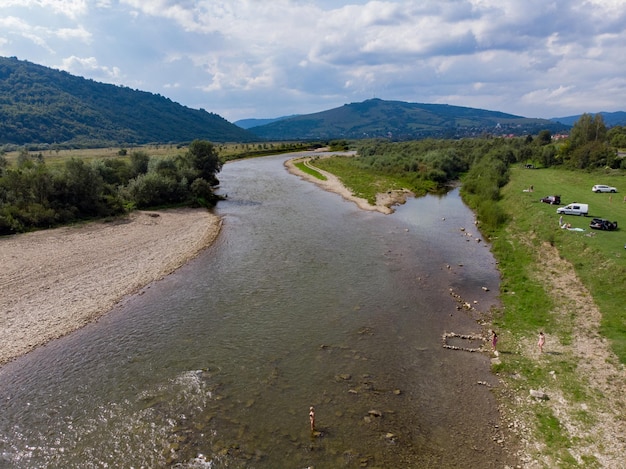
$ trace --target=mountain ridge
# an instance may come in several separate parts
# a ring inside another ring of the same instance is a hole
[[[599,114],[603,117],[604,122],[607,126],[611,127],[619,125],[624,126],[626,125],[626,112],[622,111],[610,112],[606,112],[602,111],[597,113],[587,113],[592,115]],[[572,125],[579,120],[582,114],[577,115],[568,116],[560,117],[556,117],[549,119],[555,122],[559,122],[565,125]]]
[[[264,140],[306,140],[384,138],[403,140],[430,138],[457,138],[477,136],[486,134],[499,135],[516,135],[535,134],[542,130],[557,132],[564,131],[570,127],[547,119],[527,118],[502,112],[444,104],[413,103],[401,101],[388,101],[376,98],[357,103],[352,103],[328,110],[304,115],[299,115],[248,129],[253,133]]]
[[[309,114],[298,114],[270,119],[242,119],[232,124],[219,115],[200,109],[191,109],[160,95],[116,85],[102,83],[12,57],[0,57],[0,145],[24,145],[37,144],[76,147],[143,144],[150,143],[185,143],[195,139],[204,139],[218,143],[237,142],[382,138],[394,140],[407,140],[429,138],[461,138],[487,135],[498,136],[532,135],[544,129],[556,133],[567,132],[580,116],[545,119],[528,118],[503,112],[444,104],[415,103],[375,98]],[[601,112],[607,126],[626,125],[626,112],[619,111],[611,113]]]
[[[244,129],[250,129],[250,128],[269,124],[278,121],[298,116],[296,115],[290,115],[288,116],[284,116],[273,118],[253,118],[241,119],[234,122],[234,124]]]
[[[199,139],[204,139],[219,142],[250,142],[256,140],[255,136],[218,115],[201,109],[197,110],[186,107],[160,95],[116,85],[100,83],[64,72],[14,58],[0,57],[0,144],[60,144],[84,146],[94,145],[164,143],[179,143]]]

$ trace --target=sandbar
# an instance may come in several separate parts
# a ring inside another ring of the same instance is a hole
[[[360,208],[364,210],[376,211],[386,214],[390,214],[394,212],[393,206],[406,203],[407,198],[414,195],[412,192],[406,189],[389,191],[385,193],[378,193],[376,199],[376,204],[370,204],[366,199],[358,197],[342,183],[338,177],[313,165],[313,157],[303,157],[286,160],[284,164],[289,172],[299,176],[303,179],[316,184],[326,190],[338,194],[346,200],[353,202]],[[295,163],[303,163],[326,177],[325,181],[298,169]],[[333,156],[333,154],[329,154],[320,157],[326,157]]]
[[[0,366],[52,340],[70,333],[97,319],[112,309],[119,301],[171,273],[193,258],[216,239],[221,227],[221,219],[205,209],[182,208],[156,211],[135,211],[125,217],[106,222],[94,222],[22,234],[0,237]]]

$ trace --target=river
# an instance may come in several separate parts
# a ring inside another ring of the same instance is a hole
[[[308,468],[368,467],[402,468],[502,467],[513,458],[499,440],[504,439],[492,390],[499,382],[490,372],[490,355],[443,348],[443,333],[475,334],[486,333],[480,322],[497,300],[499,278],[493,257],[473,225],[473,213],[464,206],[456,189],[445,195],[411,199],[390,216],[361,210],[354,204],[286,172],[284,155],[228,163],[219,175],[222,193],[228,196],[215,210],[225,223],[216,243],[178,271],[127,299],[100,320],[0,368],[0,467],[14,468]],[[310,432],[309,406],[315,406],[316,432]],[[453,339],[458,346],[479,347],[481,342]],[[465,301],[476,309],[458,309]]]

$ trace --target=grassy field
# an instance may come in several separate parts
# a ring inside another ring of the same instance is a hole
[[[541,242],[547,242],[556,247],[561,257],[569,261],[574,267],[578,276],[591,292],[603,315],[602,334],[611,340],[613,349],[622,363],[626,363],[626,313],[623,308],[626,303],[626,248],[626,178],[623,172],[590,172],[547,169],[528,170],[521,168],[512,168],[510,183],[503,189],[503,202],[510,217],[509,227],[518,232],[528,233],[528,239],[536,249],[541,249]],[[542,196],[561,194],[561,206],[575,201],[589,204],[589,217],[566,215],[562,218],[574,227],[585,231],[570,231],[559,228],[559,217],[556,213],[557,206],[538,202]],[[618,222],[619,230],[610,232],[589,229],[589,223],[592,217],[606,218]],[[590,188],[595,184],[604,184],[615,186],[619,192],[615,194],[593,193]],[[542,325],[529,320],[515,325],[516,329],[530,329]],[[526,311],[531,319],[540,307],[536,305]],[[543,303],[537,294],[533,303]],[[532,185],[534,192],[523,192]],[[503,249],[495,254],[505,255]]]
[[[103,148],[83,149],[68,149],[37,151],[33,151],[29,152],[33,158],[41,153],[46,163],[52,166],[62,164],[66,161],[72,158],[78,158],[87,161],[116,158],[122,157],[119,152],[124,149],[117,147],[107,147]],[[150,156],[172,156],[184,151],[186,149],[180,149],[175,145],[144,145],[125,148],[127,158],[134,151],[142,151],[146,153]],[[17,150],[4,154],[9,162],[16,162],[19,153]]]
[[[597,330],[578,330],[586,312],[572,306],[572,302],[578,293],[575,278],[562,268],[546,267],[541,260],[550,256],[548,248],[556,248],[560,257],[572,266],[576,276],[589,291],[601,314],[600,335],[610,340],[610,346],[623,366],[626,361],[626,314],[624,310],[626,274],[626,179],[622,172],[590,172],[559,169],[528,169],[513,166],[509,183],[503,188],[501,204],[510,218],[491,243],[502,275],[501,290],[502,309],[493,318],[494,326],[501,331],[508,351],[494,368],[517,398],[500,397],[518,419],[524,420],[537,442],[535,459],[544,461],[543,467],[605,467],[598,455],[611,450],[597,433],[612,422],[623,419],[623,405],[613,405],[623,389],[623,382],[600,379],[606,387],[603,394],[598,392],[598,378],[581,370],[580,335],[597,336]],[[589,204],[589,216],[563,216],[564,221],[583,231],[572,231],[560,228],[556,205],[541,203],[540,198],[548,195],[561,195],[561,206],[575,201]],[[548,354],[540,361],[528,351],[536,347],[536,333],[541,330],[549,332],[552,340],[563,351]],[[536,406],[523,399],[530,389],[546,389],[552,395],[562,396],[550,405]],[[592,216],[618,221],[619,230],[611,232],[591,230],[589,226]],[[617,187],[618,194],[597,194],[590,191],[593,184],[606,184]],[[603,359],[608,369],[619,370],[621,366],[606,355]],[[553,285],[566,282],[560,297],[552,289]],[[570,296],[567,286],[569,280],[572,284]],[[533,185],[533,192],[524,191]]]
[[[113,147],[78,149],[52,149],[40,151],[30,151],[29,154],[34,157],[42,155],[46,163],[52,166],[59,165],[72,158],[78,158],[87,161],[117,158],[129,158],[132,152],[139,151],[146,153],[151,157],[164,157],[182,155],[188,150],[186,146],[171,144],[153,145],[141,145],[126,147]],[[225,161],[247,157],[259,156],[306,149],[308,145],[298,142],[265,142],[261,144],[214,144],[220,158]],[[16,162],[20,151],[5,152],[5,156],[10,163]]]
[[[308,165],[304,162],[296,162],[295,165],[299,170],[316,178],[323,181],[327,180],[327,177],[323,174],[318,171],[317,171]]]

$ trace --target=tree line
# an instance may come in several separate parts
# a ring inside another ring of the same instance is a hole
[[[82,220],[115,216],[137,209],[173,205],[214,206],[220,197],[213,192],[219,182],[216,175],[221,169],[222,163],[213,144],[204,140],[194,140],[184,154],[165,157],[151,157],[145,152],[140,150],[131,152],[130,156],[89,161],[76,158],[69,159],[60,165],[48,166],[41,153],[33,157],[27,150],[20,152],[15,163],[10,165],[5,156],[0,155],[0,235],[23,232],[39,228],[47,228]]]
[[[120,215],[134,209],[176,205],[213,206],[220,198],[213,192],[218,182],[216,175],[221,169],[222,161],[213,143],[203,140],[194,140],[184,154],[167,157],[151,157],[143,151],[132,151],[131,156],[87,162],[73,157],[60,166],[48,167],[41,153],[35,157],[23,149],[13,166],[0,154],[0,235],[56,226],[80,220]],[[496,204],[502,187],[508,182],[508,171],[511,164],[519,163],[542,167],[559,166],[575,170],[589,170],[597,168],[626,169],[626,159],[619,156],[617,149],[626,147],[626,128],[618,126],[607,129],[600,114],[594,115],[584,114],[574,125],[568,138],[555,140],[548,130],[541,131],[535,136],[504,138],[481,137],[455,140],[429,139],[405,142],[392,142],[380,140],[357,141],[356,145],[358,158],[348,158],[351,164],[365,170],[396,177],[417,193],[423,193],[425,188],[444,187],[452,181],[462,179],[464,198],[485,224],[496,227],[506,220]],[[224,159],[261,155],[303,148],[301,144],[292,143],[278,148],[259,144],[256,149],[246,145]],[[329,144],[337,149],[346,149],[350,144],[346,141],[336,141]]]
[[[507,138],[492,138],[488,137],[456,140],[439,140],[429,139],[408,142],[362,141],[357,150],[358,158],[353,158],[351,163],[360,168],[399,178],[418,194],[426,187],[424,181],[436,182],[436,187],[443,188],[451,181],[460,179],[464,182],[461,189],[465,201],[475,210],[484,227],[498,227],[507,220],[497,203],[500,196],[500,190],[509,180],[509,169],[512,164],[527,164],[537,168],[559,166],[569,170],[626,169],[626,158],[619,155],[618,149],[626,147],[626,127],[617,126],[607,129],[601,115],[583,114],[575,124],[566,138],[553,138],[549,130],[542,130],[535,136]]]

